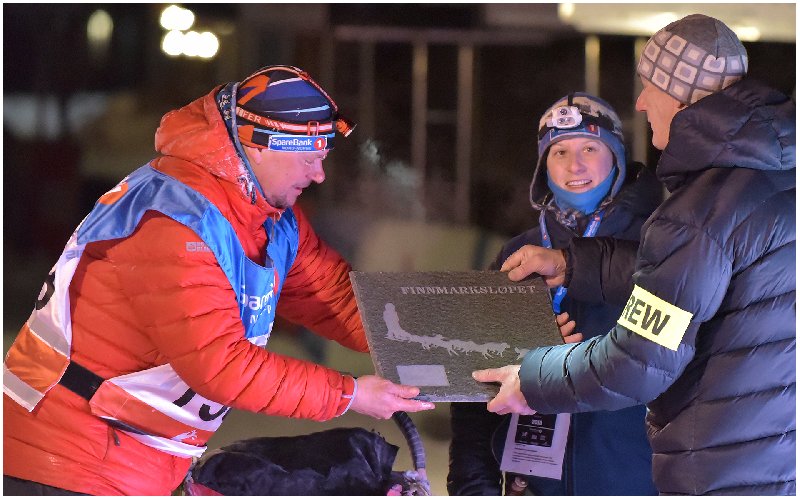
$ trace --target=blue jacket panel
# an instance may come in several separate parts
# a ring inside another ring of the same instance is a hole
[[[255,263],[247,257],[230,223],[210,201],[187,185],[153,168],[148,164],[136,170],[125,178],[126,195],[111,205],[97,203],[78,228],[78,240],[82,245],[94,241],[129,237],[133,233],[146,210],[155,210],[192,229],[212,251],[233,288],[240,296],[238,303],[246,338],[258,345],[265,345],[269,337],[275,317],[275,311],[283,282],[297,254],[298,240],[297,223],[291,208],[286,209],[276,226],[271,218],[265,224],[268,233],[273,235],[266,249],[269,257],[265,267]],[[247,297],[258,298],[250,301]]]
[[[656,172],[672,193],[645,224],[639,253],[620,247],[617,262],[627,261],[636,286],[693,315],[675,351],[618,324],[609,334],[574,345],[532,350],[525,358],[520,373],[522,389],[530,406],[548,412],[570,412],[621,408],[648,402],[648,433],[654,453],[653,477],[661,494],[795,494],[795,303],[795,241],[796,219],[795,180],[795,105],[787,97],[747,78],[680,111],[672,121],[669,144],[663,153]],[[570,249],[573,270],[569,288],[577,294],[614,294],[603,290],[607,284],[596,272],[599,256],[616,248],[599,239],[574,242]]]

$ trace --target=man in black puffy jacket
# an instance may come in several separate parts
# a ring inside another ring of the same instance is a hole
[[[656,173],[672,194],[643,226],[641,245],[604,238],[576,238],[565,252],[527,246],[512,254],[502,267],[514,281],[536,271],[552,286],[563,284],[577,301],[601,297],[608,302],[626,304],[616,325],[607,335],[576,344],[533,349],[519,365],[475,372],[476,380],[502,382],[498,396],[487,405],[496,413],[547,413],[613,410],[647,402],[648,435],[653,449],[653,478],[661,494],[732,494],[795,495],[796,280],[795,105],[786,95],[744,77],[747,67],[747,53],[733,32],[718,19],[693,14],[664,27],[647,42],[637,69],[645,86],[637,101],[637,109],[646,113],[653,132],[653,145],[663,150]],[[608,272],[628,268],[630,273]]]

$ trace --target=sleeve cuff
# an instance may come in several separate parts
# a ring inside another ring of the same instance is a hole
[[[342,415],[349,410],[356,396],[358,387],[357,386],[357,380],[352,376],[348,374],[343,374],[343,388],[339,405],[336,415],[337,417]]]

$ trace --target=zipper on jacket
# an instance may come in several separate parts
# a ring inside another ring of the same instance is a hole
[[[108,427],[110,434],[110,436],[113,440],[115,446],[119,447],[120,445],[120,441],[118,436],[114,428],[110,426]]]
[[[274,239],[275,231],[275,227],[278,221],[278,215],[276,214],[270,214],[269,217],[271,220],[270,229],[269,231],[267,244],[271,243]]]

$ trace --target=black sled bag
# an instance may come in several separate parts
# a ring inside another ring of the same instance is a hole
[[[238,441],[207,454],[194,466],[191,474],[194,483],[202,485],[224,495],[385,495],[391,484],[392,468],[399,448],[387,442],[379,434],[359,428],[337,428],[300,436],[255,438]]]

